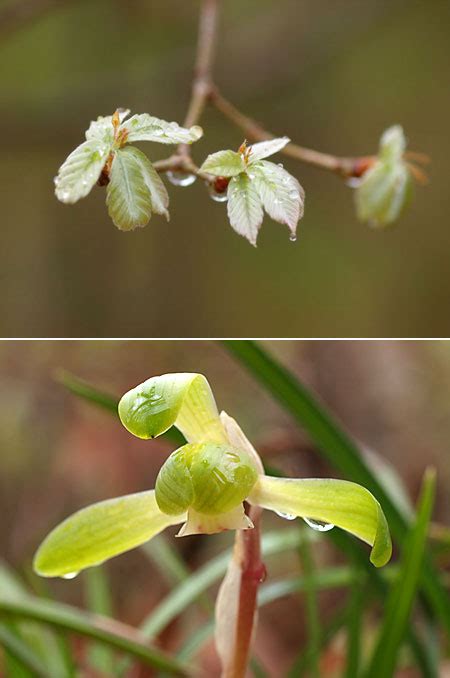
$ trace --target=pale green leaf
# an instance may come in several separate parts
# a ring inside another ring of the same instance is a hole
[[[105,117],[99,116],[96,120],[91,122],[89,127],[85,134],[87,140],[98,139],[113,144],[114,130],[112,122],[113,115],[103,116]],[[119,119],[121,123],[124,120],[130,112],[129,109],[119,109]]]
[[[337,526],[353,534],[372,546],[370,560],[375,566],[380,567],[387,563],[391,556],[392,549],[388,526],[380,505],[369,491],[363,487],[352,482],[332,479],[286,479],[261,476],[248,497],[249,502],[277,512],[320,521]]]
[[[110,174],[110,181],[107,188],[107,204],[109,213],[115,225],[121,230],[127,231],[147,224],[151,215],[151,199],[150,192],[142,173],[141,163],[135,153],[136,149],[126,147],[116,151]]]
[[[131,142],[140,141],[152,141],[167,144],[192,143],[198,140],[203,134],[202,128],[198,126],[194,126],[188,129],[181,127],[175,122],[167,122],[145,113],[134,115],[121,125],[121,130],[126,130],[128,133],[127,141]]]
[[[181,431],[188,442],[228,442],[220,421],[214,397],[208,382],[203,375],[192,373],[174,373],[151,378],[127,392],[119,402],[119,416],[125,428],[138,437],[145,439],[153,438],[162,434],[174,425]]]
[[[60,524],[48,535],[39,548],[34,559],[34,569],[41,576],[49,577],[73,575],[86,568],[96,565],[133,548],[147,541],[167,527],[184,521],[185,516],[169,516],[162,514],[156,503],[154,491],[147,491],[104,501],[94,504],[75,513]]]
[[[255,177],[251,180],[259,195],[265,210],[275,221],[288,225],[292,235],[296,235],[297,224],[304,211],[304,190],[296,179],[280,166],[267,161],[262,161],[250,166],[249,171],[250,178]]]
[[[287,136],[279,138],[272,139],[260,142],[254,144],[249,147],[250,152],[249,159],[249,165],[272,155],[283,149],[290,141],[290,140]]]
[[[150,193],[152,212],[163,215],[169,220],[169,211],[168,213],[169,198],[167,190],[159,175],[146,155],[136,148],[129,147],[129,153],[132,153],[136,161],[141,166],[141,172],[147,187]]]
[[[245,237],[255,246],[258,234],[263,218],[263,210],[261,201],[257,191],[246,173],[233,177],[230,181],[227,192],[228,198],[227,208],[229,220],[231,225],[236,232]]]
[[[83,143],[75,149],[68,157],[60,168],[55,179],[55,193],[58,199],[65,203],[74,203],[88,194],[99,178],[110,151],[111,147],[108,143],[97,139],[93,139]]]
[[[201,171],[217,176],[232,177],[244,172],[246,167],[242,157],[240,154],[231,150],[223,150],[209,155],[201,166]]]

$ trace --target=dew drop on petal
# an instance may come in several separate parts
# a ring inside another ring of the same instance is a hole
[[[193,184],[196,180],[196,175],[189,173],[174,171],[168,171],[167,176],[170,182],[171,183],[176,186],[180,186],[185,187]]]
[[[282,163],[278,163],[277,166],[281,168],[284,168],[284,165]]]
[[[316,531],[325,532],[330,530],[334,528],[334,524],[328,523],[305,517],[303,519],[309,527]]]
[[[276,511],[276,514],[282,518],[288,520],[294,520],[297,516],[290,514],[282,512]]]
[[[289,198],[293,200],[296,200],[300,198],[298,191],[294,190],[293,190],[289,192]]]
[[[72,572],[62,575],[63,580],[64,579],[68,579],[67,580],[73,579],[80,573],[78,572]]]

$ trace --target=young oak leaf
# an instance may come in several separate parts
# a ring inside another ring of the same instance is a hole
[[[282,149],[289,141],[288,136],[260,142],[248,147],[245,141],[237,153],[231,150],[220,151],[208,156],[202,165],[201,170],[214,176],[229,179],[227,188],[228,214],[231,225],[235,231],[248,239],[250,243],[256,246],[257,237],[263,218],[263,208],[274,221],[288,225],[293,241],[296,237],[296,230],[299,219],[303,216],[304,206],[304,191],[297,180],[280,166],[263,160]]]
[[[126,231],[146,225],[151,217],[152,205],[150,192],[142,171],[141,161],[138,156],[139,150],[130,147],[117,150],[112,165],[110,175],[110,181],[107,188],[107,197],[106,202],[109,214],[115,225],[121,230]]]
[[[57,198],[62,202],[69,204],[73,204],[88,194],[97,182],[110,152],[110,145],[106,142],[100,139],[91,139],[86,141],[76,148],[68,157],[59,170],[57,177],[55,177],[55,193]]]
[[[355,200],[357,216],[359,220],[367,223],[375,228],[382,228],[388,226],[398,219],[403,209],[411,199],[413,185],[411,175],[416,170],[415,166],[405,160],[404,155],[406,142],[403,130],[398,124],[387,129],[383,134],[380,140],[379,153],[373,163],[363,175],[355,190]]]
[[[200,139],[203,135],[203,131],[201,127],[196,125],[188,129],[181,127],[175,122],[167,122],[145,113],[143,114],[135,114],[124,123],[121,128],[128,133],[128,141],[152,141],[165,144],[182,143],[190,144]]]
[[[101,117],[91,123],[85,134],[86,140],[71,153],[61,167],[55,180],[55,193],[58,199],[65,203],[74,203],[88,194],[97,182],[103,185],[108,184],[107,201],[109,213],[117,227],[122,230],[130,230],[147,224],[152,212],[163,215],[169,220],[168,206],[169,198],[165,186],[148,158],[140,150],[125,145],[131,142],[148,140],[166,144],[192,143],[200,138],[204,132],[197,126],[186,129],[173,122],[167,122],[146,114],[137,114],[126,120],[130,110],[118,109],[114,115]]]

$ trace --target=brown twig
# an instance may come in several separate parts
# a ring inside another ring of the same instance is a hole
[[[207,103],[211,102],[221,113],[243,131],[245,136],[254,141],[261,141],[276,138],[256,121],[243,113],[222,95],[214,82],[212,72],[217,36],[219,5],[220,0],[204,0],[200,12],[197,51],[190,99],[184,123],[185,128],[198,123]],[[331,155],[290,143],[280,152],[295,159],[335,173],[347,178],[360,176],[372,160],[371,156],[362,158],[342,157]],[[174,156],[157,164],[158,171],[172,170],[175,165],[179,171],[190,171],[199,176],[199,171],[193,162],[188,168],[188,161],[183,161],[179,158],[190,158],[190,146],[181,143]]]
[[[219,0],[203,0],[199,20],[199,26],[197,50],[190,100],[184,122],[184,127],[190,127],[198,123],[200,119],[213,86],[212,75],[212,69],[217,39]],[[182,143],[178,148],[178,155],[190,155],[190,146]]]
[[[339,174],[347,177],[353,176],[359,159],[355,158],[340,157],[324,153],[307,148],[302,147],[294,143],[289,143],[281,152],[288,156],[301,161]],[[211,91],[210,99],[214,106],[226,117],[242,130],[245,136],[254,141],[262,141],[275,138],[275,135],[264,129],[258,122],[244,114],[223,96],[215,86]]]
[[[199,168],[188,154],[183,154],[177,153],[165,159],[157,161],[153,164],[154,168],[160,173],[165,173],[169,171],[176,172],[183,172],[189,174],[193,174],[205,181],[210,182],[215,180],[215,177],[203,172]]]

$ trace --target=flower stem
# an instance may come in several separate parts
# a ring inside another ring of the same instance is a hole
[[[261,560],[260,535],[260,529],[261,509],[257,507],[250,507],[249,515],[254,525],[254,529],[248,530],[241,530],[236,533],[235,556],[238,560],[241,570],[241,576],[239,594],[238,615],[235,633],[234,652],[229,666],[224,668],[223,678],[241,678],[245,675],[249,659],[256,615],[258,589],[265,576],[265,567]]]

